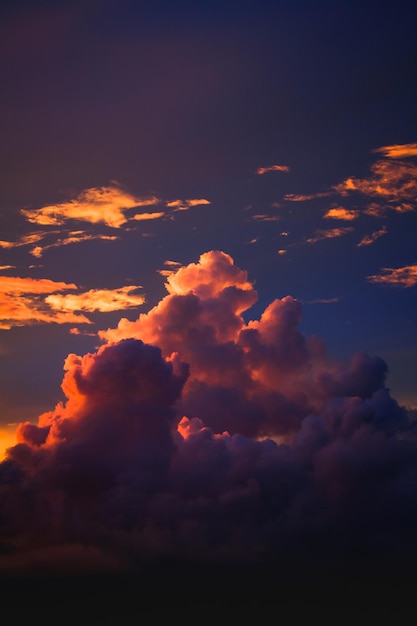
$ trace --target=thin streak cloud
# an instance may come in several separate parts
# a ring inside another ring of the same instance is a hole
[[[256,174],[258,175],[262,175],[271,172],[283,172],[288,173],[290,170],[289,166],[283,165],[271,165],[273,166],[264,167],[260,167],[256,170]]]
[[[311,244],[327,239],[331,239],[341,237],[354,231],[353,227],[344,227],[340,228],[335,228],[326,230],[320,229],[316,231],[315,235],[307,239],[307,243]]]
[[[397,268],[382,268],[381,274],[373,275],[368,276],[368,280],[373,283],[392,286],[397,286],[407,288],[415,286],[417,283],[417,264],[410,265]]]
[[[361,247],[373,244],[375,241],[388,232],[386,227],[385,226],[380,229],[376,231],[375,231],[369,235],[365,235],[360,241],[357,245],[357,247]]]

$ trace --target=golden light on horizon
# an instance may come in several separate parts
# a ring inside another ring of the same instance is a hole
[[[16,435],[16,424],[8,424],[1,427],[0,430],[0,462],[6,457],[6,450],[13,446],[17,444]]]

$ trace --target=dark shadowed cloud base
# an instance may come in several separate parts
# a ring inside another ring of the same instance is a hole
[[[303,336],[298,327],[302,306],[290,296],[272,301],[259,319],[245,323],[242,315],[258,298],[244,271],[225,252],[213,251],[168,276],[167,294],[155,307],[132,323],[122,319],[117,327],[102,333],[103,344],[93,354],[67,356],[62,387],[67,399],[39,417],[37,424],[26,422],[17,427],[17,444],[11,447],[0,466],[1,572],[3,578],[105,576],[153,576],[177,570],[187,579],[191,572],[227,571],[273,572],[272,580],[284,577],[288,583],[300,571],[302,579],[334,570],[345,573],[360,564],[410,563],[417,555],[415,529],[417,521],[417,445],[414,413],[398,405],[385,386],[387,366],[382,359],[360,352],[346,362],[332,362],[319,338]]]

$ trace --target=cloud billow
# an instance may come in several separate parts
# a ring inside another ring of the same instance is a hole
[[[245,273],[224,252],[212,251],[201,256],[199,261],[168,275],[168,294],[158,305],[132,323],[122,319],[117,328],[101,332],[104,344],[93,354],[67,356],[62,387],[67,400],[39,417],[37,424],[26,422],[17,427],[17,441],[0,465],[2,545],[0,573],[15,574],[137,571],[145,563],[168,561],[195,563],[263,563],[285,558],[285,564],[311,558],[342,558],[366,550],[368,554],[415,554],[417,442],[413,433],[413,415],[393,399],[385,385],[387,366],[383,360],[360,352],[345,363],[330,360],[320,339],[304,337],[298,328],[302,305],[290,296],[269,304],[260,319],[246,323],[241,315],[255,303],[257,295]]]

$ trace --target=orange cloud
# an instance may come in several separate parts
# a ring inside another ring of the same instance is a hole
[[[417,156],[417,143],[410,143],[408,144],[398,144],[387,146],[382,147],[372,150],[376,153],[380,153],[384,156],[390,158],[404,158],[408,157]]]
[[[140,213],[135,215],[130,219],[138,221],[143,221],[157,219],[161,218],[165,216],[165,212],[154,212],[152,213]]]
[[[21,212],[29,222],[44,225],[60,225],[71,219],[89,222],[95,224],[100,222],[114,228],[120,228],[127,220],[123,212],[131,208],[156,204],[160,201],[156,197],[142,198],[136,197],[115,186],[92,188],[83,191],[76,198],[64,203],[46,206],[36,210],[21,209]]]
[[[294,202],[300,202],[307,201],[318,198],[325,197],[331,195],[331,192],[317,192],[319,193],[311,194],[287,194],[284,196],[284,200]]]
[[[5,458],[7,449],[17,444],[16,433],[16,424],[9,424],[7,425],[2,425],[0,429],[0,462]]]
[[[1,314],[0,329],[8,330],[16,326],[32,325],[38,323],[92,323],[85,316],[61,311],[51,311],[48,304],[39,295],[69,289],[77,289],[77,285],[61,282],[57,282],[47,279],[38,279],[0,276],[0,306]]]
[[[315,243],[324,239],[335,238],[342,236],[349,233],[353,231],[353,227],[345,227],[341,228],[335,228],[327,230],[317,230],[315,236],[311,237],[312,238],[307,239],[307,243]]]
[[[357,247],[360,247],[374,243],[376,240],[382,236],[387,233],[387,229],[385,226],[380,229],[376,231],[375,231],[369,235],[364,236],[361,240],[357,245]]]
[[[358,192],[365,195],[383,198],[388,203],[390,208],[398,212],[411,211],[415,209],[415,203],[417,195],[417,166],[413,164],[400,161],[394,162],[387,160],[379,160],[371,166],[372,175],[368,178],[360,179],[352,177],[348,178],[333,188],[344,197],[352,192]]]
[[[253,215],[251,219],[257,221],[279,221],[280,218],[278,216],[274,216],[263,214],[255,214],[257,215]]]
[[[290,170],[289,166],[283,165],[271,165],[273,166],[265,167],[260,167],[256,170],[256,174],[258,175],[262,175],[266,173],[275,171],[284,172],[289,172]]]
[[[58,282],[48,279],[40,279],[0,276],[0,293],[7,294],[41,294],[70,289],[77,289],[76,285],[72,283]]]
[[[45,298],[45,302],[50,305],[52,309],[63,311],[86,311],[91,312],[95,311],[106,312],[125,309],[138,306],[145,302],[145,297],[142,295],[136,295],[131,293],[142,287],[133,285],[114,289],[113,290],[107,289],[92,289],[80,294],[56,294],[50,295]]]
[[[359,215],[359,211],[355,210],[350,210],[343,207],[334,207],[326,212],[323,217],[326,218],[330,218],[342,220],[347,221],[352,221],[357,219]]]
[[[382,268],[382,273],[378,275],[374,275],[368,276],[368,280],[373,283],[390,285],[395,286],[401,286],[406,288],[414,286],[417,284],[417,264],[414,264],[398,268]]]
[[[73,231],[69,236],[64,238],[60,238],[53,243],[43,246],[35,246],[29,253],[37,258],[41,258],[45,250],[56,247],[59,247],[71,244],[100,239],[101,240],[105,240],[112,241],[118,239],[118,236],[113,236],[98,234],[96,235],[88,234],[84,231]]]
[[[191,207],[203,205],[208,205],[212,203],[206,199],[188,199],[184,200],[178,199],[177,200],[173,200],[166,203],[166,206],[175,210],[182,211],[190,209]]]

